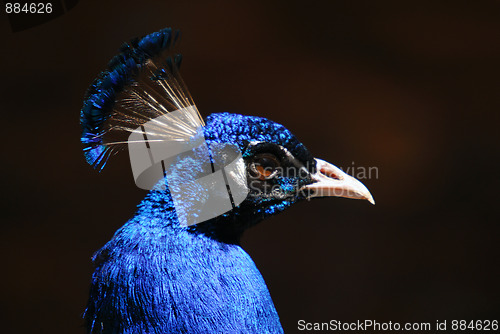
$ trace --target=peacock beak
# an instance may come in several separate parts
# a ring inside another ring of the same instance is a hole
[[[309,193],[309,198],[330,196],[341,197],[356,199],[364,199],[369,201],[370,203],[375,204],[375,202],[372,196],[366,187],[358,180],[342,171],[341,169],[321,159],[315,159],[317,164],[316,166],[317,172],[312,175],[313,183],[304,187]]]

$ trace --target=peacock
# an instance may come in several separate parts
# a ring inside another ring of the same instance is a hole
[[[211,114],[203,120],[179,73],[182,57],[173,51],[180,32],[167,28],[126,43],[88,89],[80,115],[83,149],[87,162],[100,171],[112,156],[124,150],[129,150],[133,175],[137,185],[149,191],[135,213],[92,258],[95,269],[91,280],[89,300],[84,315],[87,332],[107,334],[174,333],[282,333],[283,329],[264,279],[249,255],[240,247],[240,239],[245,230],[270,216],[283,211],[298,201],[324,196],[333,196],[367,200],[374,204],[372,196],[363,184],[328,162],[315,158],[308,150],[286,127],[265,118],[228,113]]]

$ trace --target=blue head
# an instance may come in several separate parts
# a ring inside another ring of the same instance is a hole
[[[264,219],[269,216],[283,211],[294,203],[307,197],[308,192],[304,191],[305,186],[314,182],[312,176],[316,171],[316,161],[304,145],[287,129],[282,125],[261,117],[248,116],[226,113],[216,113],[207,117],[204,132],[208,144],[216,143],[237,145],[243,156],[249,194],[245,200],[233,210],[211,221],[193,226],[197,230],[208,230],[218,234],[237,239],[244,229]]]
[[[263,118],[224,113],[207,116],[204,132],[206,142],[237,145],[243,156],[249,193],[246,199],[232,210],[214,219],[195,225],[191,229],[229,240],[237,240],[245,228],[269,216],[282,211],[301,199],[322,196],[336,196],[371,199],[370,194],[362,184],[344,173],[338,168],[319,159],[315,159],[302,143],[284,126]],[[165,29],[123,45],[121,53],[110,62],[108,69],[99,76],[89,90],[81,112],[82,141],[88,162],[101,169],[114,150],[125,147],[129,132],[161,114],[194,105],[178,71],[181,59],[179,55],[172,55],[171,47],[179,35],[170,29]],[[172,211],[172,199],[168,191],[152,190],[145,201],[156,202],[156,210],[161,210],[162,205]]]

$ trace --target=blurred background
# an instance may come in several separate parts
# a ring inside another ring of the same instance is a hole
[[[1,60],[2,183],[0,248],[3,255],[1,280],[0,319],[3,333],[84,333],[82,317],[93,267],[89,258],[131,217],[145,192],[135,187],[126,153],[113,159],[100,175],[85,163],[80,144],[79,112],[87,87],[126,40],[170,26],[182,30],[182,38],[177,48],[184,56],[181,72],[202,114],[225,111],[266,117],[287,126],[315,155],[341,167],[377,167],[379,177],[363,180],[378,204],[333,198],[303,202],[251,229],[244,236],[243,245],[265,277],[286,333],[296,333],[298,320],[313,322],[371,320],[396,322],[449,320],[500,320],[500,221],[497,208],[499,199],[500,1],[301,1],[80,1],[73,9],[52,21],[14,33],[4,12],[0,15]]]

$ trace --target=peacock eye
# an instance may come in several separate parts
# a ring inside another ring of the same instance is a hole
[[[278,172],[277,168],[281,165],[279,161],[274,155],[265,153],[266,154],[260,154],[255,156],[252,163],[251,162],[250,168],[255,175],[257,177],[261,180],[265,180],[270,179],[276,176]]]

